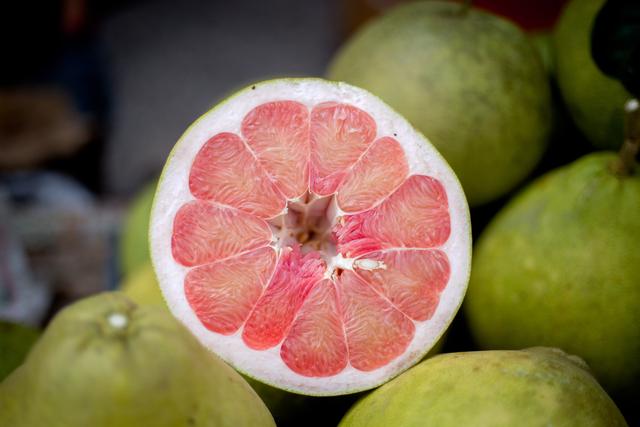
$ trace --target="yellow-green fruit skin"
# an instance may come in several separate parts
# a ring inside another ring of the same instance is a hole
[[[611,172],[610,165],[616,158],[616,154],[603,152],[588,155],[567,166],[551,172],[535,181],[512,200],[494,219],[480,237],[475,248],[471,278],[464,306],[472,334],[482,348],[519,348],[537,345],[555,346],[585,359],[607,391],[618,394],[637,393],[640,379],[640,175],[617,176]]]
[[[623,110],[624,102],[632,97],[619,82],[603,74],[597,67],[591,56],[590,43],[591,32],[596,14],[604,4],[606,0],[573,0],[566,7],[557,25],[554,33],[556,78],[563,98],[575,123],[594,146],[601,148],[618,148],[623,140]]]
[[[125,278],[120,287],[124,294],[137,304],[142,305],[150,305],[154,306],[167,307],[159,286],[152,264],[149,262],[139,267]]]
[[[266,405],[271,413],[278,422],[289,425],[307,420],[309,411],[315,409],[326,412],[315,418],[323,421],[327,411],[334,412],[348,403],[348,397],[315,398],[308,396],[300,395],[276,388],[260,382],[250,377],[242,376],[256,392]],[[146,264],[135,271],[126,278],[121,285],[121,289],[124,294],[137,304],[162,307],[167,309],[166,303],[159,288],[152,264]],[[443,335],[425,357],[431,357],[440,352],[446,335]]]
[[[267,385],[247,376],[243,377],[263,401],[277,422],[286,425],[292,425],[308,420],[309,411],[316,409],[324,412],[317,416],[316,421],[325,419],[327,411],[332,412],[327,415],[334,417],[335,407],[341,408],[350,402],[345,397],[317,398],[297,394]],[[121,285],[121,289],[124,294],[137,304],[161,307],[168,311],[166,303],[161,293],[153,268],[150,264],[146,264],[127,276]],[[442,345],[443,338],[436,343],[433,349],[429,352],[429,356],[438,352]]]
[[[146,186],[136,196],[133,201],[125,218],[122,231],[119,248],[120,252],[120,266],[122,273],[126,276],[132,273],[137,269],[150,262],[150,255],[148,239],[149,219],[157,182],[154,181]]]
[[[39,337],[40,332],[33,328],[23,325],[5,321],[0,321],[0,382],[23,362],[30,349]]]
[[[139,307],[120,293],[105,293],[76,303],[60,312],[49,325],[23,365],[0,385],[0,425],[16,427],[90,427],[268,426],[275,425],[267,409],[252,389],[235,371],[205,349],[164,309],[157,307]],[[127,325],[115,327],[110,318],[115,312],[125,317]]]
[[[552,126],[552,110],[548,75],[534,46],[524,33],[508,21],[474,9],[461,13],[461,5],[453,2],[425,1],[400,6],[362,28],[338,52],[328,70],[328,78],[350,83],[368,90],[381,98],[405,117],[431,141],[444,156],[460,180],[470,205],[478,205],[493,200],[509,191],[530,173],[543,154]]]
[[[501,427],[505,426],[604,427],[626,426],[625,421],[616,406],[592,376],[581,366],[563,354],[559,354],[549,349],[519,351],[489,351],[438,355],[419,364],[373,392],[357,403],[340,423],[340,427],[453,427],[464,426]]]

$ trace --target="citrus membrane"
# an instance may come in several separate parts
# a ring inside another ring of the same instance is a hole
[[[354,86],[317,79],[282,79],[255,84],[215,107],[192,125],[173,148],[160,180],[152,211],[150,238],[152,257],[162,291],[173,314],[184,323],[203,344],[239,370],[263,382],[292,391],[314,395],[344,394],[377,386],[417,362],[433,346],[449,324],[463,299],[470,268],[470,225],[466,200],[454,173],[429,142],[379,99]]]

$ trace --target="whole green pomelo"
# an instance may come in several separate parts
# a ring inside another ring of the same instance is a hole
[[[461,181],[470,204],[477,205],[490,201],[506,193],[528,175],[541,158],[552,126],[552,109],[548,77],[537,51],[526,35],[511,22],[472,8],[463,13],[461,5],[453,2],[429,1],[411,3],[399,6],[365,26],[350,39],[336,55],[328,71],[329,78],[347,82],[364,88],[377,95],[403,115],[433,143],[448,161]]]
[[[299,395],[269,386],[251,378],[243,376],[250,386],[256,391],[278,423],[292,424],[308,417],[307,415],[312,397]],[[151,262],[138,268],[126,277],[120,287],[121,291],[128,297],[137,304],[163,307],[167,308],[166,303],[162,295]]]
[[[521,351],[492,351],[442,354],[422,362],[373,392],[357,403],[340,423],[340,427],[386,427],[509,426],[543,426],[610,427],[627,425],[618,409],[597,382],[581,364],[561,352],[557,353],[551,349],[530,349]]]
[[[24,325],[0,320],[0,382],[23,362],[30,349],[39,337],[40,333],[37,329]]]
[[[276,388],[260,382],[250,377],[243,376],[264,402],[275,419],[278,425],[295,425],[304,424],[310,426],[319,426],[334,425],[342,416],[353,402],[355,398],[351,396],[315,397],[300,395]],[[159,288],[153,268],[150,264],[146,264],[125,278],[120,288],[124,294],[137,304],[156,306],[168,308]],[[445,338],[444,334],[425,357],[430,357],[441,350]],[[309,413],[315,413],[313,420],[309,419]]]
[[[124,222],[121,234],[119,247],[120,255],[119,259],[121,271],[125,277],[138,268],[150,262],[150,256],[148,238],[148,234],[150,214],[156,187],[158,181],[154,181],[146,186],[135,196],[127,213]]]
[[[120,293],[106,293],[80,301],[63,310],[54,318],[30,353],[25,363],[0,384],[0,425],[18,427],[46,426],[51,427],[104,427],[275,426],[273,420],[266,407],[246,382],[231,368],[199,344],[195,338],[163,308],[138,306]]]
[[[640,173],[619,177],[611,171],[610,165],[616,158],[616,154],[604,152],[587,155],[569,165],[551,172],[537,180],[511,201],[494,219],[479,238],[475,249],[471,278],[464,306],[472,334],[482,348],[519,348],[535,345],[555,346],[583,358],[606,389],[618,396],[638,392],[640,378]]]
[[[601,148],[618,148],[623,141],[624,115],[624,102],[632,97],[617,80],[608,77],[599,70],[591,57],[590,40],[594,18],[606,0],[574,0],[569,3],[561,16],[554,33],[556,78],[563,98],[575,123],[594,146]]]
[[[296,394],[267,385],[249,377],[243,376],[248,383],[256,392],[263,401],[275,419],[278,425],[297,425],[318,426],[335,425],[355,399],[350,396],[320,397],[314,397]],[[148,263],[140,267],[123,280],[121,289],[124,294],[137,304],[162,307],[167,309],[166,303],[162,295],[152,265]],[[436,353],[441,346],[440,340],[429,354]],[[313,419],[308,418],[310,413],[315,413]]]
[[[150,262],[144,264],[125,277],[120,287],[121,291],[135,303],[141,305],[148,305],[166,307],[166,303],[159,287],[153,267]]]
[[[264,402],[278,423],[283,422],[288,423],[299,421],[302,416],[306,417],[309,407],[309,403],[313,398],[292,393],[269,386],[251,378],[243,376]],[[162,295],[151,263],[147,263],[126,277],[120,287],[121,291],[128,297],[137,304],[163,307],[167,308],[166,303]]]

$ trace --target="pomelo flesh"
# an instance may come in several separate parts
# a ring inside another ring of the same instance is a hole
[[[452,171],[434,148],[401,117],[369,93],[352,86],[315,79],[287,79],[260,83],[244,90],[203,116],[185,133],[172,152],[159,183],[152,214],[150,234],[152,257],[161,288],[171,310],[204,344],[241,371],[268,384],[306,394],[324,395],[343,394],[377,386],[416,362],[438,341],[460,305],[469,276],[470,244],[468,208],[461,187]]]

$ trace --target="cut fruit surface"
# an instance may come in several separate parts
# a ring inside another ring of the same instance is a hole
[[[346,271],[336,280],[339,293],[343,316],[346,339],[350,355],[350,362],[353,367],[361,371],[370,371],[384,366],[396,358],[406,350],[415,333],[415,327],[408,317],[395,307],[389,301],[379,294],[366,282],[350,271]]]
[[[315,79],[285,79],[260,83],[244,90],[204,115],[186,131],[172,151],[159,183],[152,213],[150,232],[152,257],[162,291],[172,312],[209,348],[242,372],[274,386],[305,394],[330,395],[349,393],[379,385],[416,363],[438,341],[460,306],[468,280],[471,253],[470,226],[466,199],[454,174],[436,150],[401,117],[372,95],[352,86]]]

